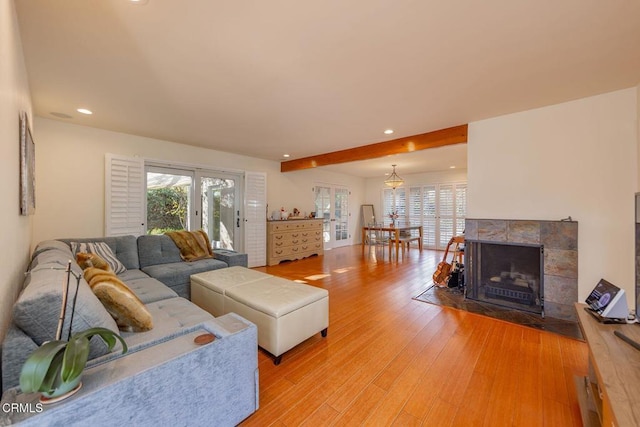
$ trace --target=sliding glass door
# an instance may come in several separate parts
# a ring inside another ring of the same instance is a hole
[[[200,227],[206,231],[212,241],[214,247],[229,249],[237,249],[241,241],[240,210],[238,201],[241,200],[239,193],[240,192],[239,177],[224,174],[198,173],[198,180],[200,184],[200,208],[201,215],[196,215],[196,221],[200,220]]]
[[[240,221],[242,208],[242,175],[236,174],[196,169],[184,169],[156,166],[146,166],[146,176],[147,234],[162,234],[168,231],[205,229],[214,248],[222,248],[242,251],[242,230]]]

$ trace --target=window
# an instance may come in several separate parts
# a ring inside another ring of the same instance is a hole
[[[189,230],[193,228],[190,221],[193,189],[194,175],[193,171],[150,166],[146,166],[146,216],[146,234],[163,234],[168,231]]]
[[[388,188],[384,190],[384,217],[382,221],[386,227],[387,226],[391,225],[392,221],[391,217],[392,213],[396,213],[398,217],[395,224],[403,225],[408,222],[406,207],[405,188],[401,187],[394,190]]]
[[[384,220],[385,225],[391,225],[390,215],[394,210],[398,215],[397,225],[423,225],[423,245],[428,248],[439,249],[444,249],[452,236],[464,233],[466,213],[466,183],[444,183],[419,186],[401,187],[394,190],[386,188],[383,190]]]

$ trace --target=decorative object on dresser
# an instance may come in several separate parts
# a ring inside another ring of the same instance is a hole
[[[323,254],[323,219],[296,220],[294,221],[268,221],[267,228],[267,264],[270,266],[275,265],[282,261],[301,259],[310,256]]]

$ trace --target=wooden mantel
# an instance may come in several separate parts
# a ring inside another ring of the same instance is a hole
[[[426,133],[368,145],[287,161],[281,162],[281,172],[287,172],[355,161],[372,159],[397,154],[402,154],[432,148],[467,142],[468,124],[462,125]]]

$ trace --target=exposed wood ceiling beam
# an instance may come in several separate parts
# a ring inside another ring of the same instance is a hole
[[[467,142],[468,124],[462,125],[426,133],[368,145],[313,156],[281,162],[281,172],[288,172],[313,168],[321,166],[378,158],[390,155],[408,153],[420,150]]]

